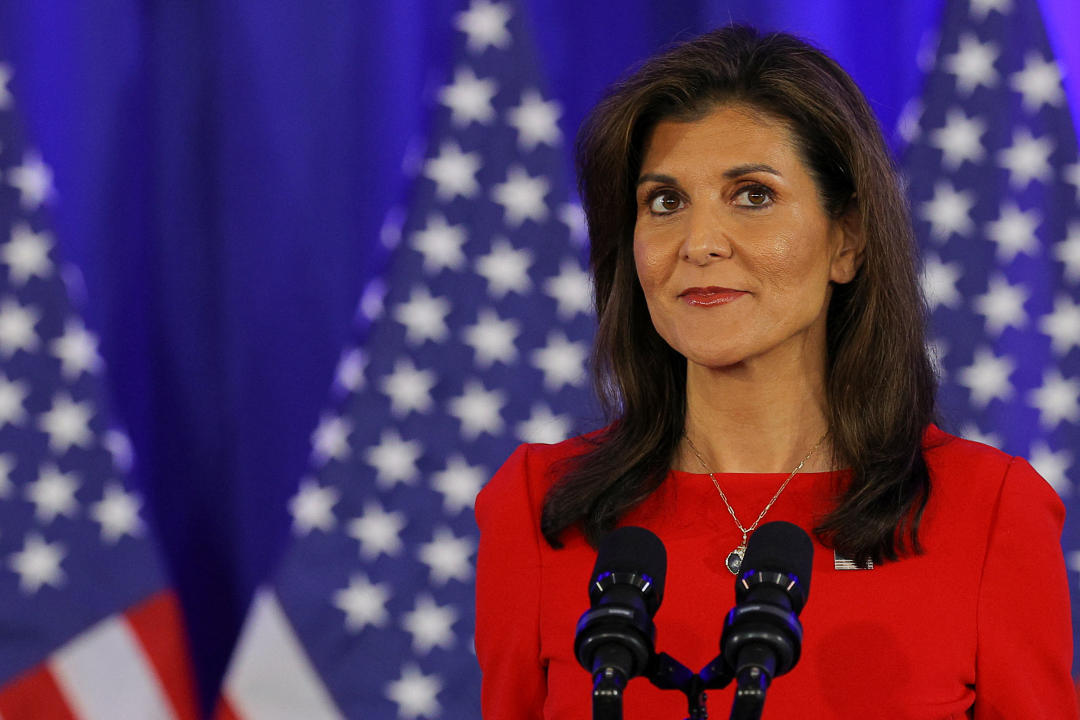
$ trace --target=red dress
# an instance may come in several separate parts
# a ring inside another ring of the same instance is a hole
[[[802,658],[791,672],[775,679],[768,693],[763,718],[893,718],[897,719],[992,718],[1078,718],[1076,695],[1070,676],[1072,637],[1068,590],[1060,540],[1065,511],[1062,502],[1025,460],[929,428],[925,439],[933,486],[920,535],[925,554],[863,570],[835,570],[833,551],[816,542],[809,602],[801,615],[804,632]],[[588,608],[587,585],[596,554],[577,530],[566,533],[562,550],[551,549],[539,532],[538,522],[553,463],[581,451],[580,439],[554,445],[524,445],[513,454],[477,498],[476,513],[481,532],[477,572],[476,650],[483,673],[483,709],[486,720],[590,719],[590,676],[575,661],[572,647],[576,620]],[[621,522],[649,528],[663,540],[669,556],[665,596],[656,617],[657,646],[696,672],[716,655],[724,616],[734,603],[734,578],[723,563],[741,537],[707,475],[672,471],[663,485]],[[785,520],[811,530],[834,496],[838,474],[806,472],[794,477],[765,520]],[[687,716],[683,694],[655,689],[644,677],[631,680],[624,695],[625,719],[678,720]],[[737,513],[751,519],[768,501],[786,474],[724,474],[716,476]],[[732,687],[707,693],[711,718],[728,717],[732,695]]]

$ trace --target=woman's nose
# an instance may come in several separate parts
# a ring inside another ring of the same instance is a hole
[[[696,265],[705,265],[714,261],[732,257],[733,248],[722,219],[714,213],[695,208],[690,214],[689,223],[681,252],[681,258]]]

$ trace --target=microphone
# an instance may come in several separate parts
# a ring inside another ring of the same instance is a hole
[[[661,540],[645,528],[629,526],[616,529],[601,541],[589,586],[591,609],[585,612],[578,622],[574,644],[575,655],[581,665],[592,674],[594,681],[593,700],[595,717],[621,717],[621,693],[629,679],[644,673],[654,653],[655,629],[652,619],[662,601],[666,568],[666,550]]]
[[[763,707],[766,691],[772,679],[789,671],[797,662],[801,653],[802,627],[798,617],[808,598],[814,546],[806,532],[788,522],[771,522],[763,525],[750,537],[742,566],[743,570],[736,580],[736,605],[727,616],[721,639],[720,648],[725,661],[734,671],[737,685],[731,718],[759,718]]]

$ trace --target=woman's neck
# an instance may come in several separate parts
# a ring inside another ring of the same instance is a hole
[[[828,430],[828,416],[823,367],[808,367],[806,363],[769,363],[759,362],[718,369],[689,364],[687,374],[687,410],[685,431],[702,457],[700,461],[686,441],[681,444],[675,465],[678,469],[691,472],[723,472],[774,473],[789,472],[802,461]],[[827,439],[804,464],[802,472],[832,470],[831,453]]]

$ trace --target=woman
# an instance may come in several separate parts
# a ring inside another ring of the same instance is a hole
[[[802,659],[769,690],[765,717],[844,718],[1076,718],[1068,594],[1059,540],[1065,511],[1055,493],[1023,460],[946,434],[933,425],[935,380],[924,348],[923,305],[916,278],[912,232],[900,186],[872,112],[852,80],[829,57],[791,36],[731,26],[702,36],[647,62],[597,106],[579,137],[579,169],[589,228],[599,324],[595,350],[596,385],[613,421],[606,429],[558,445],[521,446],[478,497],[476,512],[481,531],[477,583],[477,652],[482,668],[485,718],[589,718],[591,677],[573,659],[574,624],[588,605],[586,587],[599,539],[617,525],[642,525],[660,536],[668,551],[667,590],[656,619],[657,647],[697,670],[716,655],[724,614],[734,603],[733,575],[748,537],[761,521],[788,520],[814,534],[813,592],[801,617],[805,632]],[[628,719],[684,717],[684,698],[636,679],[628,687],[623,702]],[[730,708],[730,689],[708,693],[713,714]]]

